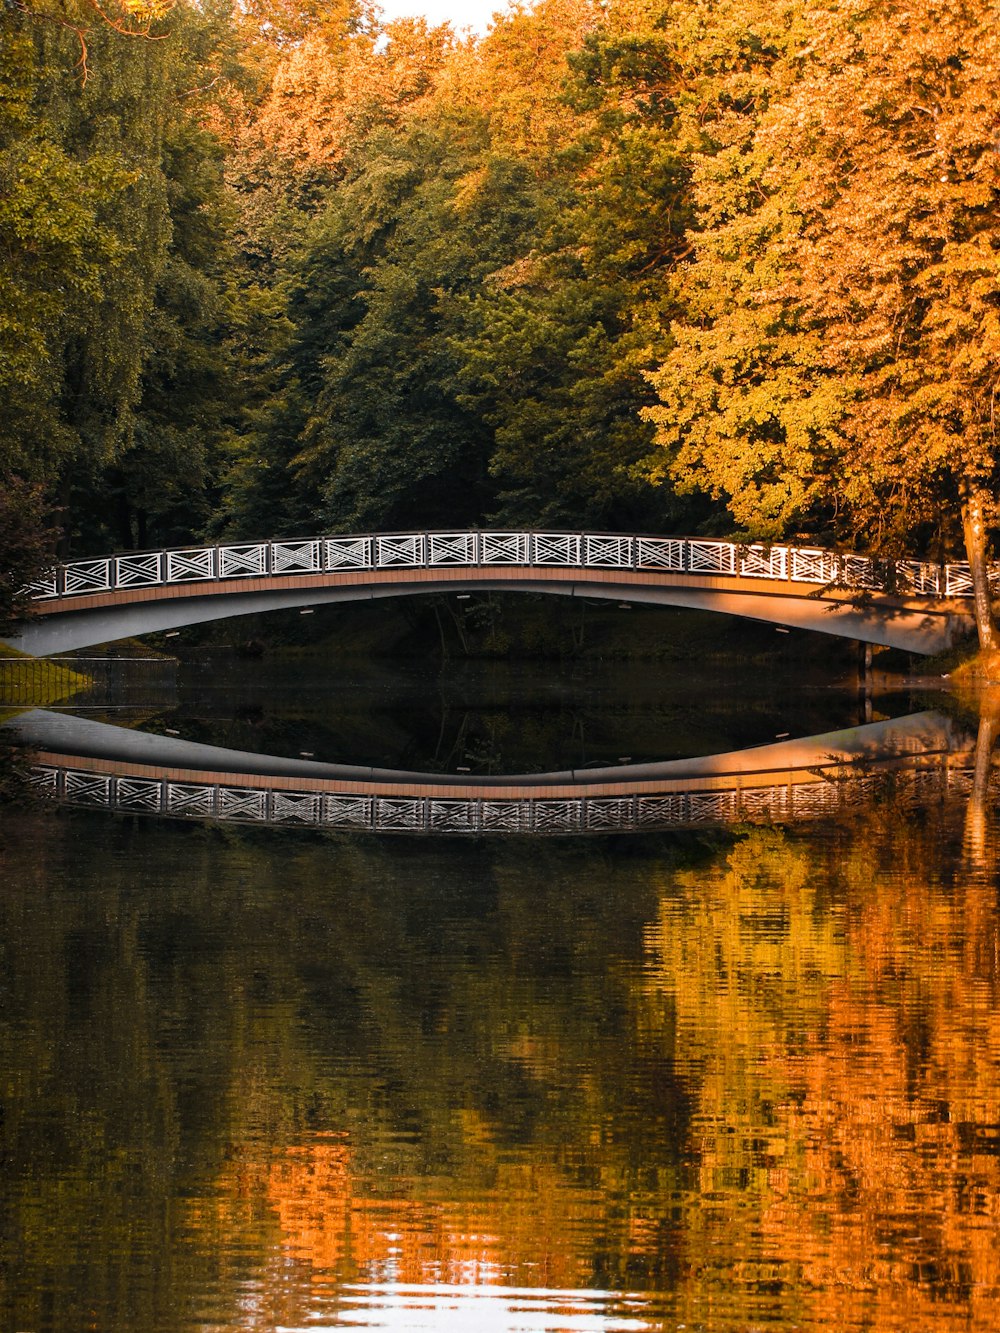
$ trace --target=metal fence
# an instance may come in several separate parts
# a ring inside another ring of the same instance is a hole
[[[502,567],[582,569],[684,573],[782,581],[920,596],[972,596],[970,567],[965,562],[941,565],[915,560],[887,560],[814,548],[682,538],[583,533],[478,530],[319,537],[121,554],[61,564],[29,588],[35,600],[201,582],[400,569],[498,568]],[[1000,567],[991,567],[991,582],[1000,587]]]

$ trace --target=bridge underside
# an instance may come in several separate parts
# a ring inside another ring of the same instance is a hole
[[[755,579],[611,571],[530,568],[404,569],[174,585],[61,599],[40,604],[37,614],[3,642],[32,656],[44,656],[117,640],[238,616],[292,608],[406,595],[484,591],[523,592],[701,609],[888,646],[926,655],[943,651],[975,628],[967,604],[954,599],[897,598],[875,593],[863,598],[819,586]]]

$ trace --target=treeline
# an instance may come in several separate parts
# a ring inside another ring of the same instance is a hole
[[[997,388],[1000,378],[1000,19],[987,0],[864,0],[541,0],[531,9],[510,8],[478,42],[416,20],[384,24],[367,1],[260,0],[234,7],[224,0],[130,0],[98,12],[85,0],[5,4],[0,16],[0,448],[9,523],[21,551],[49,514],[66,553],[333,529],[522,524],[807,538],[894,553],[970,556],[977,577],[983,644],[992,646],[985,558],[995,513]]]

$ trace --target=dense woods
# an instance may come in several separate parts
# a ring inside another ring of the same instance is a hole
[[[550,0],[506,10],[481,41],[414,19],[385,24],[368,0],[122,1],[99,9],[86,0],[6,0],[0,12],[0,453],[5,603],[53,533],[63,554],[311,530],[514,523],[804,538],[885,552],[971,559],[980,588],[980,639],[993,647],[984,559],[996,515],[996,400],[1000,371],[1000,18],[987,0],[816,0]]]

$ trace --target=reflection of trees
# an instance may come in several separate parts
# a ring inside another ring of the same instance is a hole
[[[104,1329],[182,1325],[196,1293],[212,1289],[224,1323],[236,1307],[239,1288],[292,1257],[300,1276],[277,1284],[290,1303],[313,1271],[350,1277],[382,1271],[391,1258],[416,1277],[502,1273],[531,1285],[662,1285],[674,1248],[670,1206],[684,1131],[683,1104],[673,1083],[669,1031],[634,1032],[631,980],[652,901],[647,875],[602,859],[599,850],[485,846],[434,850],[409,844],[335,843],[137,823],[38,817],[6,851],[2,936],[22,944],[14,961],[8,1025],[0,1033],[7,1115],[0,1133],[9,1168],[2,1219],[24,1260],[0,1289],[14,1326],[84,1327],[94,1307]],[[33,1135],[40,1120],[52,1142]]]
[[[349,851],[345,857],[364,886],[356,900],[349,873],[338,890],[338,931],[324,939],[325,965],[317,969],[306,931],[294,943],[302,980],[302,1013],[309,1015],[309,1053],[322,1101],[309,1122],[279,1139],[247,1124],[239,1162],[223,1168],[216,1206],[198,1211],[199,1223],[231,1239],[241,1224],[232,1200],[242,1181],[247,1216],[264,1203],[278,1220],[283,1249],[313,1269],[356,1278],[391,1270],[406,1281],[463,1280],[475,1273],[552,1286],[630,1286],[634,1272],[663,1273],[673,1263],[669,1206],[683,1132],[683,1113],[662,1031],[653,1039],[633,1032],[629,976],[617,949],[638,954],[646,893],[609,894],[600,875],[578,876],[579,867],[602,868],[578,853],[510,847],[471,851],[477,875],[455,882],[448,852],[421,855],[424,883],[414,882],[409,856],[383,851]],[[541,854],[553,876],[535,895],[525,894],[529,862],[537,875]]]
[[[908,815],[887,798],[851,825],[821,836],[760,830],[716,846],[687,839],[556,845],[375,843],[85,818],[24,817],[25,842],[7,833],[0,917],[7,985],[0,1039],[6,1172],[0,1222],[23,1261],[0,1278],[4,1317],[10,1327],[86,1327],[171,1329],[198,1318],[232,1323],[247,1288],[262,1293],[247,1326],[291,1323],[339,1282],[394,1275],[407,1281],[493,1279],[530,1286],[676,1291],[677,1322],[697,1325],[709,1303],[735,1329],[779,1314],[793,1323],[988,1329],[1000,1275],[994,1249],[1000,1181],[994,1126],[1000,1122],[1000,986],[995,893],[986,875],[964,872],[962,812],[949,807]]]
[[[667,887],[648,939],[659,965],[648,986],[651,1007],[666,1001],[676,1007],[678,1068],[694,1094],[690,1146],[698,1166],[682,1224],[690,1263],[684,1296],[695,1314],[710,1293],[748,1322],[765,1309],[836,1327],[993,1329],[1000,1270],[995,1242],[1000,1193],[995,1127],[1000,1120],[1000,973],[994,888],[982,880],[942,877],[941,864],[956,864],[959,832],[940,819],[908,818],[890,804],[826,842],[754,832],[711,872],[677,876]],[[951,856],[941,857],[943,839],[950,840]]]
[[[970,868],[977,872],[990,872],[992,857],[991,834],[991,812],[989,806],[990,786],[993,764],[993,756],[1000,727],[1000,693],[993,686],[982,690],[978,703],[979,721],[975,749],[973,784],[967,807],[965,830],[965,851]]]

